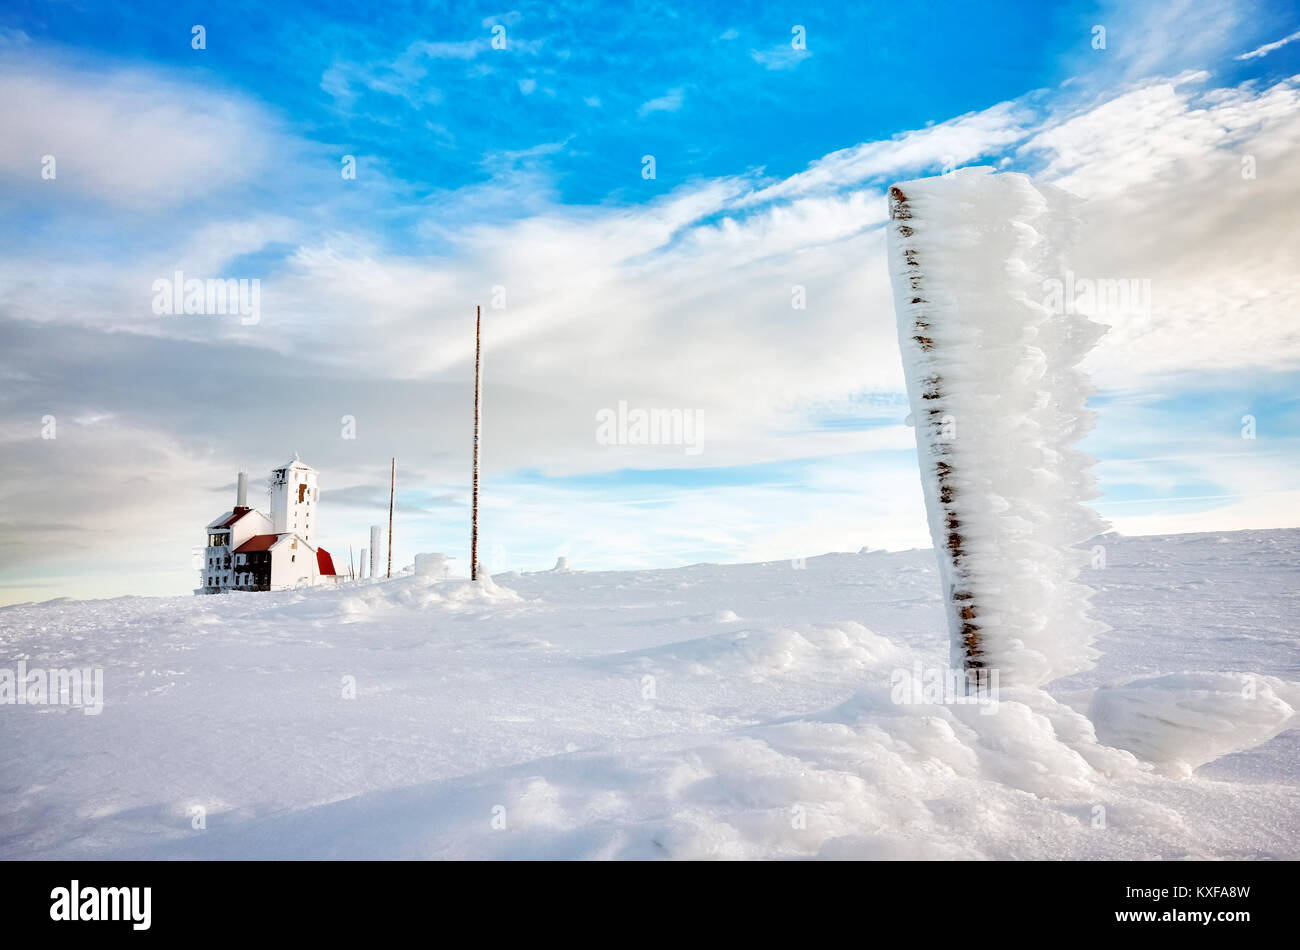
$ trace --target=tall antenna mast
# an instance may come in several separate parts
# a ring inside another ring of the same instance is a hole
[[[481,305],[476,307],[475,387],[474,398],[474,424],[473,447],[471,552],[471,580],[477,580],[478,560],[477,556],[478,536],[479,466],[481,397]]]
[[[391,462],[390,479],[390,509],[389,514],[388,539],[387,577],[391,579],[392,557],[393,505],[395,486],[395,457],[393,457]]]

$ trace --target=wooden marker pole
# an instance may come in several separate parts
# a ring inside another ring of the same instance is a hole
[[[927,497],[928,515],[932,525],[939,520],[943,526],[943,548],[938,551],[942,574],[947,583],[949,626],[953,639],[960,649],[965,670],[980,670],[986,666],[980,607],[971,588],[970,567],[962,523],[953,502],[957,494],[950,446],[935,435],[949,416],[944,378],[933,366],[932,355],[936,349],[935,334],[927,309],[925,273],[912,240],[914,233],[912,208],[909,197],[897,185],[888,189],[888,194],[893,242],[891,248],[905,266],[911,326],[900,323],[900,343],[906,353],[910,345],[920,349],[920,363],[926,367],[919,381],[922,410],[914,405],[913,414],[918,433],[919,455],[922,469],[930,476],[934,497]]]

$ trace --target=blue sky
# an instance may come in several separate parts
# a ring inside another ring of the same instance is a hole
[[[486,305],[485,534],[493,568],[543,569],[560,553],[587,569],[777,558],[927,543],[882,255],[883,189],[889,182],[974,163],[1030,173],[1088,198],[1079,273],[1151,280],[1151,311],[1102,315],[1113,327],[1094,356],[1098,509],[1127,533],[1293,526],[1300,518],[1292,477],[1300,436],[1295,224],[1300,56],[1300,16],[1289,4],[1214,1],[1191,4],[1010,3],[790,5],[388,5],[132,4],[129,9],[24,2],[0,10],[0,117],[11,131],[0,149],[0,333],[6,463],[0,477],[0,601],[188,590],[190,550],[227,498],[238,465],[261,475],[296,450],[323,473],[326,547],[359,547],[386,509],[387,458],[397,455],[403,515],[394,543],[403,564],[419,549],[466,557],[467,396],[473,304]],[[160,317],[150,311],[152,281],[181,269],[189,276],[260,279],[262,319]],[[622,402],[699,413],[706,449],[599,445],[592,435],[594,413]],[[60,421],[57,440],[39,438],[47,414]],[[805,289],[807,309],[791,309],[792,286]],[[41,178],[44,156],[57,158],[57,178]],[[357,439],[340,437],[343,417],[355,418]],[[1256,419],[1256,438],[1242,439],[1242,417]]]
[[[781,178],[835,149],[981,108],[1066,78],[1060,55],[1086,42],[1095,11],[1085,4],[948,4],[941,17],[899,4],[826,6],[822,11],[757,4],[648,5],[631,17],[616,6],[532,4],[494,14],[467,4],[385,4],[381,11],[350,4],[231,4],[139,4],[130,12],[100,8],[60,17],[57,3],[42,16],[12,16],[8,24],[36,40],[156,67],[212,86],[251,93],[313,139],[373,157],[417,195],[487,181],[485,156],[527,152],[541,143],[568,142],[561,159],[548,162],[560,200],[578,203],[645,200],[617,166],[652,151],[674,170],[656,185],[662,192],[690,176],[722,176],[760,164]],[[193,23],[207,27],[207,51],[198,62],[187,41]],[[806,56],[791,49],[792,25],[803,25],[809,38]],[[506,50],[492,50],[490,26],[506,28]]]

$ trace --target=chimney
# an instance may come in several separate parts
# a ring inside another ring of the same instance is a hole
[[[237,508],[247,508],[247,470],[241,470],[237,476]]]

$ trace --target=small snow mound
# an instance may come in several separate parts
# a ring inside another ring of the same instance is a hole
[[[466,580],[447,582],[440,586],[447,600],[464,603],[475,602],[488,602],[513,601],[523,599],[514,590],[498,585],[488,571],[480,571],[478,579],[471,581]]]
[[[441,580],[450,576],[451,570],[448,557],[442,553],[433,552],[416,554],[414,562],[414,572],[416,576],[431,577]]]
[[[718,612],[713,616],[716,623],[732,623],[737,622],[741,619],[733,610],[723,610]]]
[[[1172,774],[1188,776],[1193,770],[1217,758],[1262,744],[1291,726],[1296,711],[1279,693],[1294,701],[1298,687],[1275,678],[1241,673],[1179,672],[1097,689],[1088,711],[1100,742],[1126,750]]]
[[[338,613],[342,622],[353,622],[368,615],[370,610],[369,605],[362,598],[355,596],[344,597],[338,604]]]
[[[417,584],[404,585],[394,591],[389,597],[390,602],[401,606],[419,609],[425,609],[431,606],[442,602],[443,598],[435,588],[439,585],[430,578],[417,578]],[[423,585],[418,581],[427,581]]]
[[[897,663],[900,653],[892,642],[853,621],[796,629],[784,628],[739,630],[619,655],[619,662],[630,660],[642,667],[701,676],[741,677],[755,682],[779,676],[817,677],[831,670],[878,668]]]
[[[376,615],[392,608],[425,610],[438,604],[456,610],[466,607],[523,600],[515,591],[497,584],[486,571],[480,571],[479,579],[475,581],[462,578],[439,579],[432,575],[415,575],[367,589],[364,593],[362,603],[364,611],[344,602],[338,609],[346,621],[349,611],[357,611],[352,619],[359,619],[365,614]]]

